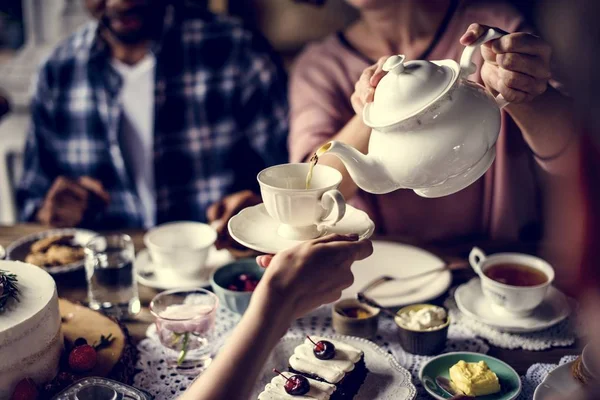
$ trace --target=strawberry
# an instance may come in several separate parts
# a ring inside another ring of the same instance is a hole
[[[91,346],[86,344],[73,348],[69,355],[68,362],[71,369],[76,372],[85,372],[93,369],[96,364],[97,360],[97,351]]]
[[[15,388],[11,397],[11,400],[37,400],[39,393],[36,387],[34,382],[29,378],[25,378],[20,381]]]

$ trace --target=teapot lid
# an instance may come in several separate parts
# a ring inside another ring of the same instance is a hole
[[[383,70],[389,72],[381,79],[374,93],[374,101],[366,105],[363,113],[364,121],[369,127],[380,127],[397,123],[414,115],[425,109],[443,95],[452,86],[459,74],[460,68],[457,63],[451,60],[431,62],[424,60],[418,60],[404,63],[406,57],[402,55],[390,56],[383,66]]]

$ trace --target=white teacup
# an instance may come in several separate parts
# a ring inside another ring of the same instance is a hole
[[[209,225],[197,222],[188,222],[182,221],[162,224],[149,230],[144,236],[144,243],[149,252],[154,265],[158,273],[164,272],[173,273],[180,277],[191,278],[198,278],[203,272],[210,249],[217,239],[217,232]]]
[[[485,297],[489,300],[496,311],[516,316],[526,316],[531,314],[535,308],[541,304],[545,297],[547,292],[553,281],[555,276],[554,270],[546,261],[534,256],[516,253],[499,253],[487,257],[483,251],[474,246],[469,256],[469,263],[481,279],[482,290]],[[499,264],[517,264],[526,266],[537,270],[543,273],[547,278],[544,283],[534,286],[515,286],[501,283],[492,279],[486,275],[485,271],[489,268]]]
[[[309,163],[302,164],[284,164],[268,168],[260,172],[257,178],[260,185],[262,198],[267,211],[271,217],[280,223],[278,234],[284,238],[296,240],[306,240],[319,237],[328,226],[333,226],[345,216],[346,204],[342,194],[337,190],[342,180],[342,174],[334,168],[323,165],[315,165],[310,189],[306,189],[306,179],[309,169]]]

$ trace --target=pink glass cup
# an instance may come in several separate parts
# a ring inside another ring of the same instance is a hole
[[[217,297],[210,291],[199,289],[176,289],[163,292],[154,297],[150,304],[150,311],[155,317],[155,323],[160,341],[167,350],[167,364],[179,373],[196,375],[206,369],[212,360],[214,340],[213,335],[217,310],[219,302]]]

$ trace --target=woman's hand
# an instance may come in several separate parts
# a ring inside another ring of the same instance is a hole
[[[352,284],[353,279],[350,267],[353,262],[368,257],[372,252],[372,244],[369,240],[358,241],[358,236],[329,235],[300,245],[272,256],[261,256],[256,260],[267,269],[252,297],[250,305],[241,320],[209,369],[200,376],[183,395],[181,399],[247,399],[271,351],[285,333],[294,319],[323,304],[336,300],[340,295],[342,289]]]
[[[365,69],[356,83],[354,92],[351,96],[351,102],[354,110],[358,116],[362,118],[362,114],[364,107],[367,103],[372,102],[374,98],[375,88],[381,80],[387,73],[382,68],[388,56],[380,58],[376,64]]]
[[[350,235],[346,236],[334,234],[306,242],[289,250],[281,252],[274,256],[261,256],[257,258],[258,263],[267,269],[257,288],[257,297],[266,297],[285,308],[292,318],[298,318],[321,305],[333,302],[340,298],[342,290],[352,285],[354,278],[350,268],[354,261],[365,259],[371,255],[373,250],[372,243],[367,240],[358,241],[358,235]]]
[[[500,94],[510,103],[518,103],[529,102],[546,91],[551,74],[550,64],[551,48],[545,41],[538,37],[527,33],[514,33],[486,43],[480,47],[484,61],[481,71],[481,76],[484,83],[495,95]],[[489,27],[477,24],[471,24],[459,42],[466,46],[473,43],[488,31]]]

